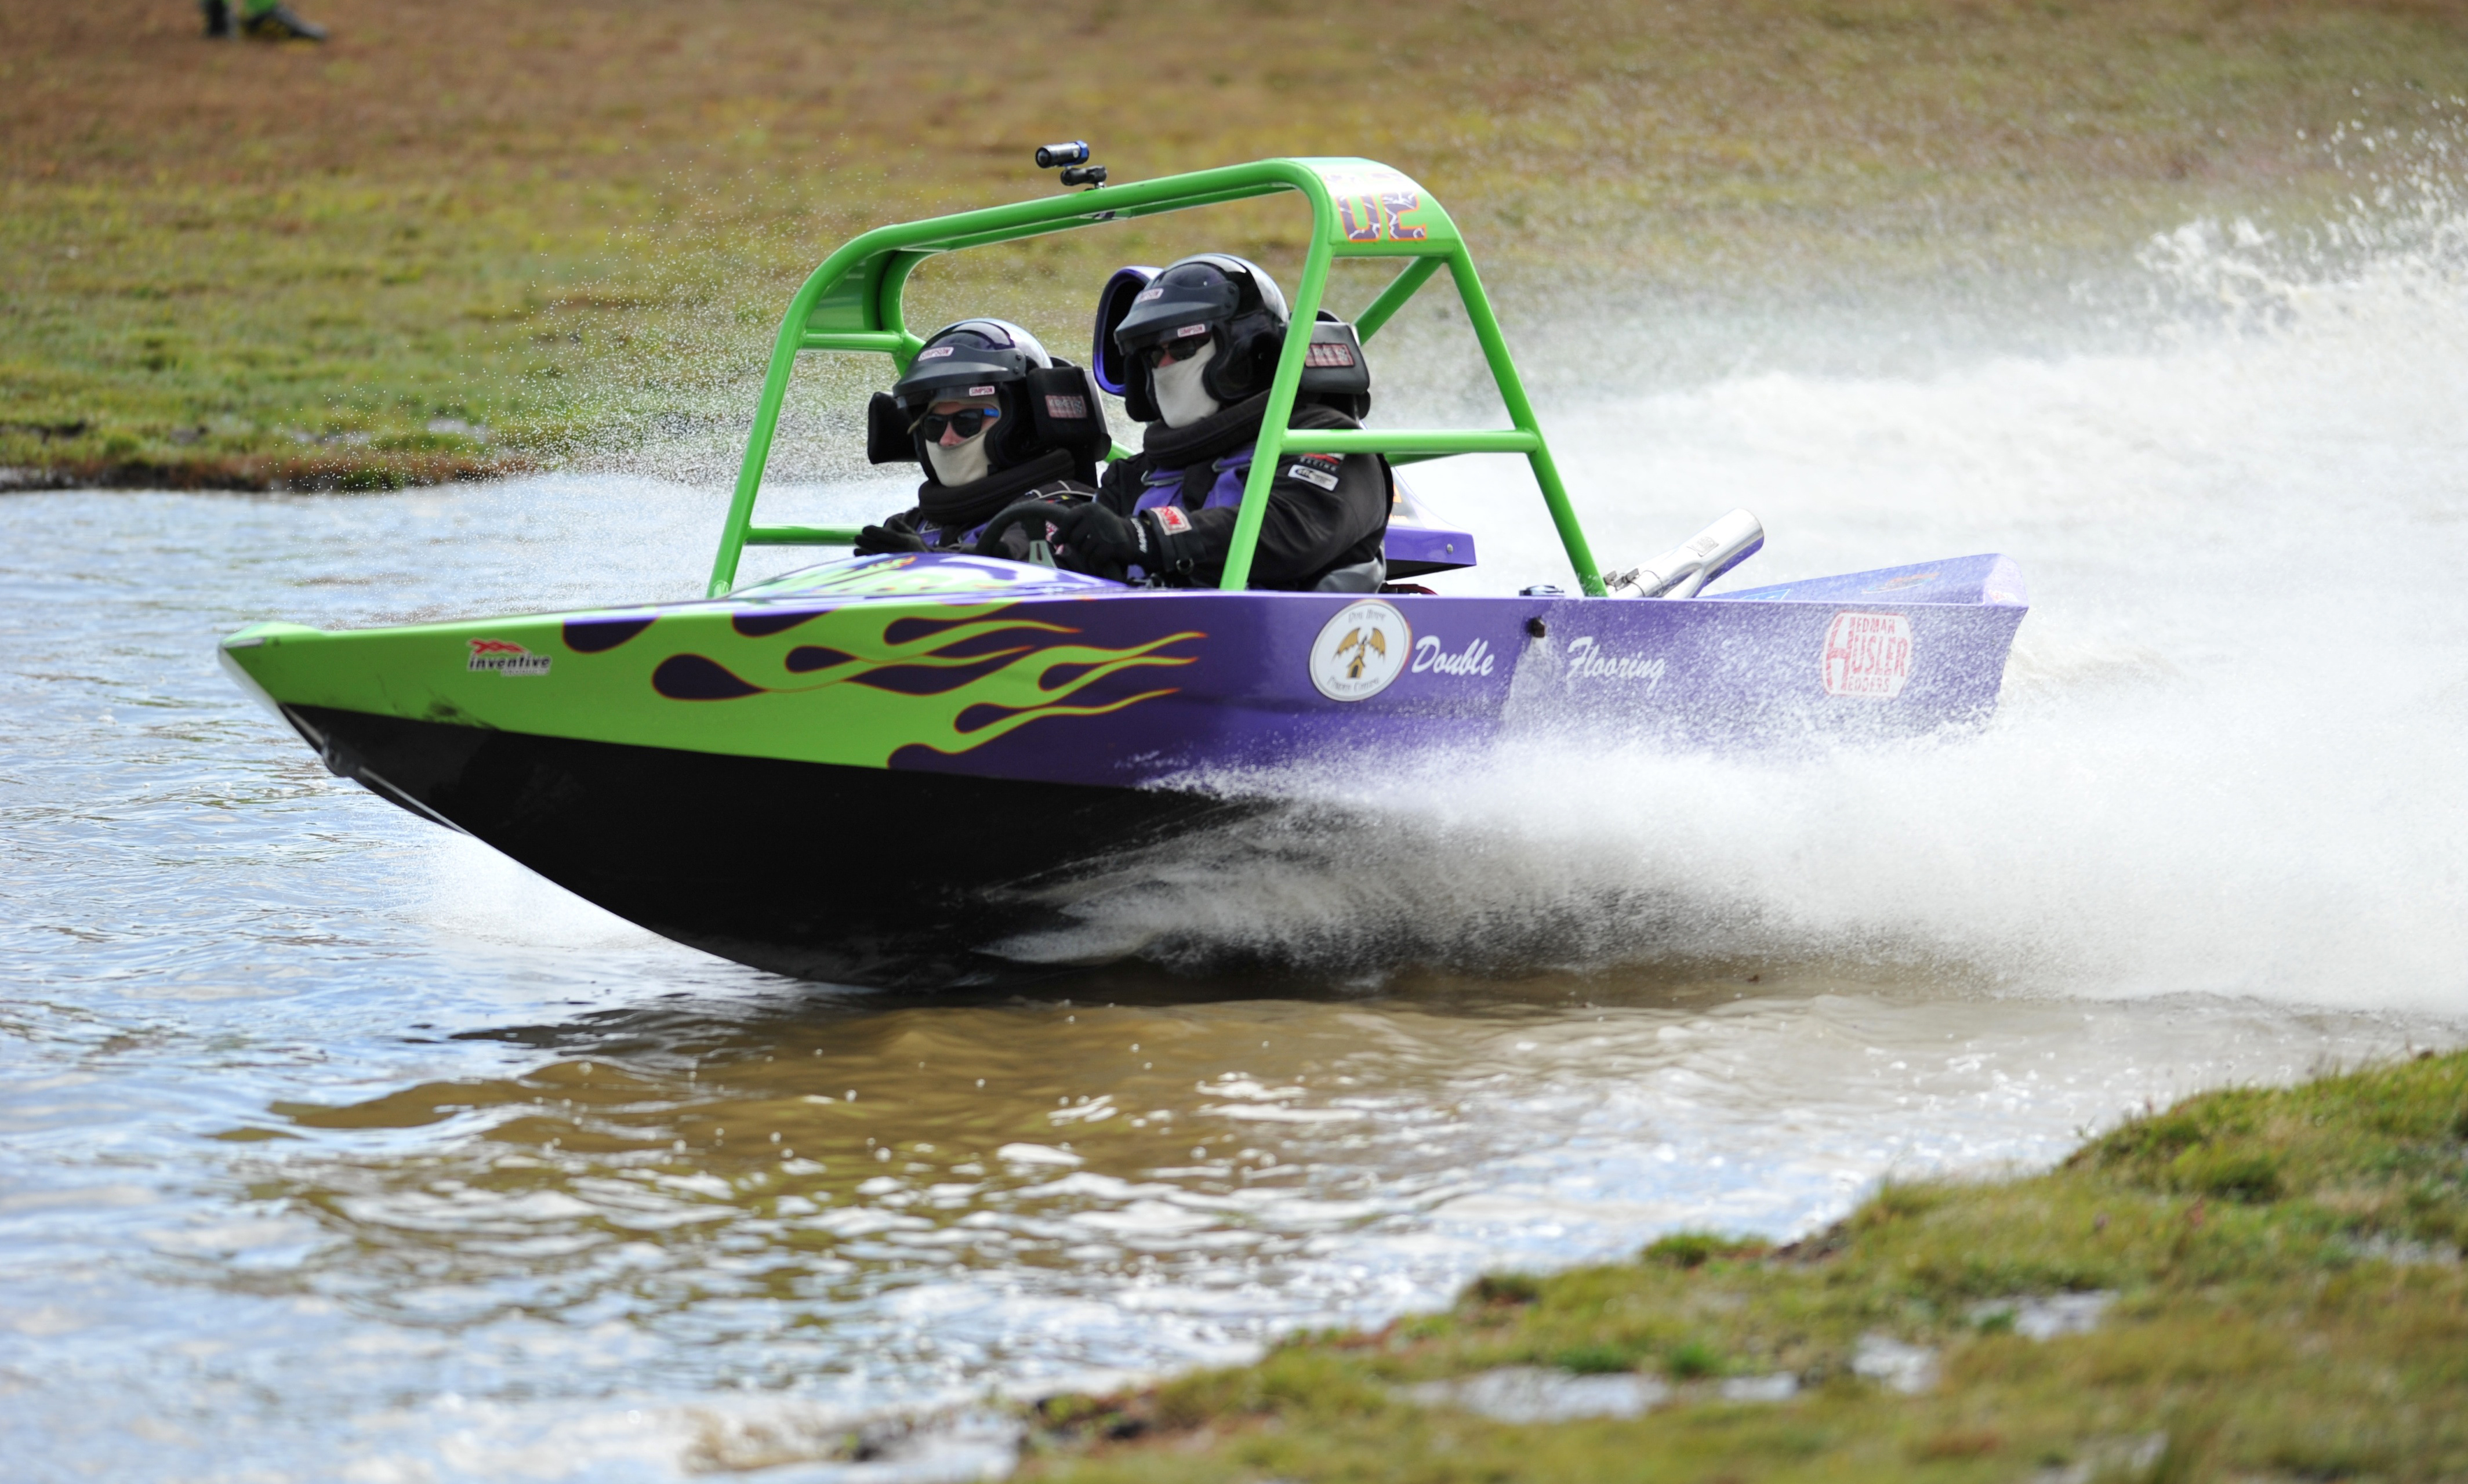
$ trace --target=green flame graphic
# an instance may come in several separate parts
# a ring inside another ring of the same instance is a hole
[[[939,606],[927,614],[913,606],[855,604],[828,611],[779,634],[753,639],[734,634],[724,650],[727,670],[762,690],[726,706],[733,725],[785,723],[806,733],[796,752],[822,760],[880,766],[902,746],[922,745],[949,756],[969,752],[1043,718],[1100,716],[1176,693],[1171,685],[1100,702],[1079,703],[1073,698],[1125,670],[1187,666],[1197,657],[1160,652],[1178,643],[1206,637],[1200,630],[1178,631],[1121,649],[1046,639],[1079,634],[1079,629],[1051,622],[1001,616],[1011,603]],[[981,670],[949,689],[923,695],[862,682],[891,670]],[[847,656],[801,674],[789,671],[789,661],[801,648],[835,651]],[[892,628],[922,622],[932,627],[916,637],[894,642]],[[973,648],[988,635],[1017,636],[1023,642],[1012,647]],[[709,703],[687,701],[698,713]]]

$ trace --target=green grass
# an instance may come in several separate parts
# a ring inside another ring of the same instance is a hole
[[[62,191],[0,193],[0,247],[19,273],[1,375],[10,408],[0,425],[0,464],[57,466],[90,472],[124,465],[149,466],[170,482],[241,485],[397,468],[411,476],[487,466],[490,440],[537,445],[557,425],[559,400],[547,388],[565,371],[554,350],[564,315],[519,273],[521,222],[503,205],[446,196],[405,201],[365,189],[318,180],[280,193]]]
[[[742,417],[788,291],[835,242],[870,224],[1051,190],[1025,159],[1038,141],[1091,135],[1120,180],[1274,153],[1370,153],[1416,173],[1457,216],[1511,319],[1577,285],[1626,306],[1660,294],[1780,302],[2070,271],[2201,212],[2307,212],[2355,187],[2319,145],[2342,122],[2403,131],[2444,126],[2468,87],[2468,17],[2457,4],[2114,0],[1696,0],[1652,8],[1597,0],[1309,8],[1287,0],[1065,0],[1031,14],[970,0],[922,25],[910,11],[825,0],[720,0],[687,9],[631,0],[436,11],[345,0],[309,6],[336,31],[327,47],[201,42],[193,8],[153,0],[24,8],[0,57],[0,465],[49,478],[191,484],[388,483],[619,453],[690,424],[716,438]],[[1234,244],[1291,273],[1300,247],[1295,216],[1251,205],[1199,222],[1074,234],[923,272],[914,318],[1005,308],[1034,324],[1068,324],[1111,264]]]
[[[1661,1239],[1632,1263],[1476,1282],[1448,1313],[1404,1319],[1380,1332],[1301,1337],[1250,1366],[1189,1376],[1139,1394],[1048,1401],[1033,1478],[1074,1481],[1353,1480],[1428,1484],[1497,1480],[2008,1480],[2065,1471],[2081,1479],[2447,1479],[2468,1475],[2468,1284],[2457,1255],[2468,1235],[2468,1052],[2321,1079],[2295,1089],[2218,1091],[2129,1122],[2043,1176],[2004,1181],[1891,1184],[1831,1231],[1782,1250],[1700,1233]],[[1676,1401],[1635,1421],[1517,1427],[1405,1404],[1397,1386],[1507,1365],[1654,1372],[1677,1386]],[[1855,1374],[1851,1360],[1866,1334],[1934,1348],[1942,1377],[1923,1395],[1899,1395]],[[2117,1294],[2095,1330],[2038,1341],[2017,1333],[2008,1298],[2088,1290]],[[1720,1378],[1778,1373],[1799,1377],[1800,1394],[1780,1403],[1721,1401]]]

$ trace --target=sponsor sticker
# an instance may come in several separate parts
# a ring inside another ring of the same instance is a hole
[[[1444,642],[1436,636],[1426,635],[1416,641],[1410,669],[1414,674],[1428,673],[1464,676],[1479,676],[1492,674],[1497,657],[1484,639],[1474,638],[1463,649],[1453,653],[1448,652]]]
[[[996,395],[996,387],[990,385],[968,387],[966,395],[972,397],[992,397]]]
[[[1315,689],[1333,700],[1351,702],[1368,698],[1385,689],[1406,667],[1414,644],[1409,624],[1393,605],[1379,600],[1362,600],[1347,605],[1329,620],[1314,642],[1310,656],[1310,674]]]
[[[1828,695],[1889,699],[1900,695],[1909,677],[1913,648],[1912,633],[1907,614],[1840,612],[1835,616],[1829,628],[1820,658],[1823,686]]]
[[[507,675],[541,675],[550,673],[551,656],[532,652],[519,643],[494,639],[472,639],[468,642],[469,651],[467,667],[470,672],[493,672]]]
[[[1182,327],[1177,330],[1168,337],[1177,339],[1200,335],[1207,332],[1208,326],[1203,323]]]
[[[1565,678],[1572,688],[1581,681],[1644,681],[1649,695],[1657,688],[1667,670],[1667,660],[1660,656],[1650,657],[1606,651],[1593,636],[1577,636],[1569,642]]]
[[[1310,484],[1327,491],[1336,491],[1340,480],[1337,474],[1313,463],[1297,460],[1289,466],[1284,471],[1285,476]]]
[[[1161,298],[1165,289],[1161,287],[1150,287],[1139,292],[1134,299],[1133,303],[1142,303],[1149,302]]]
[[[948,357],[954,354],[956,347],[941,346],[923,350],[916,358],[922,360]]]
[[[1352,346],[1343,342],[1314,342],[1307,347],[1305,364],[1309,368],[1351,368],[1358,362]]]
[[[1060,395],[1048,394],[1045,399],[1046,409],[1050,418],[1062,421],[1085,421],[1088,416],[1086,397],[1076,395]]]
[[[1190,531],[1192,524],[1189,515],[1183,508],[1178,505],[1169,503],[1153,508],[1161,529],[1169,534],[1180,534]]]

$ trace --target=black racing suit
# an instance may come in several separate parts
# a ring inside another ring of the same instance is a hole
[[[1376,591],[1384,578],[1383,538],[1391,502],[1389,471],[1380,455],[1281,454],[1260,529],[1247,584],[1255,589]],[[1179,508],[1190,526],[1171,541],[1174,569],[1148,576],[1169,585],[1215,585],[1222,575],[1268,399],[1265,393],[1183,427],[1149,424],[1142,454],[1110,465],[1103,473],[1098,502],[1124,517],[1170,504]],[[1358,420],[1330,406],[1297,400],[1291,420],[1293,429],[1357,428]]]

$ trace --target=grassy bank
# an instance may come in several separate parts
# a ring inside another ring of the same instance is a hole
[[[1378,1333],[1300,1338],[1250,1367],[1196,1375],[1134,1396],[1054,1398],[1034,1478],[1082,1481],[1858,1479],[2449,1479],[2468,1470],[2468,1052],[2275,1089],[2218,1091],[2129,1122],[2040,1177],[1889,1186],[1831,1232],[1780,1250],[1706,1236],[1665,1239],[1628,1264],[1475,1283],[1450,1313],[1405,1320]],[[1658,1379],[1668,1399],[1633,1420],[1516,1426],[1409,1400],[1409,1386],[1512,1366]],[[2048,1294],[2114,1294],[2088,1331],[2043,1337]],[[1738,1400],[1742,1379],[1796,1392],[1785,1400]],[[1879,1357],[1901,1357],[1915,1392],[1899,1390]]]
[[[326,47],[200,41],[192,9],[161,0],[98,0],[14,15],[0,75],[0,456],[11,478],[186,484],[392,483],[625,449],[686,422],[733,417],[793,282],[840,238],[873,221],[1047,190],[1024,159],[1037,141],[1088,134],[1121,180],[1274,152],[1368,152],[1413,171],[1452,206],[1509,301],[1578,281],[1621,293],[1829,293],[2062,266],[2204,211],[2302,209],[2348,186],[2318,141],[2340,123],[2412,130],[2468,92],[2468,11],[2455,4],[2032,3],[1793,0],[1366,6],[1071,0],[1029,13],[977,3],[925,11],[779,0],[420,9],[341,0],[307,5],[336,33]],[[1110,264],[1195,245],[1135,225],[923,276],[922,297],[972,308],[989,287],[1061,321]],[[1244,207],[1223,233],[1291,267],[1292,219]]]

